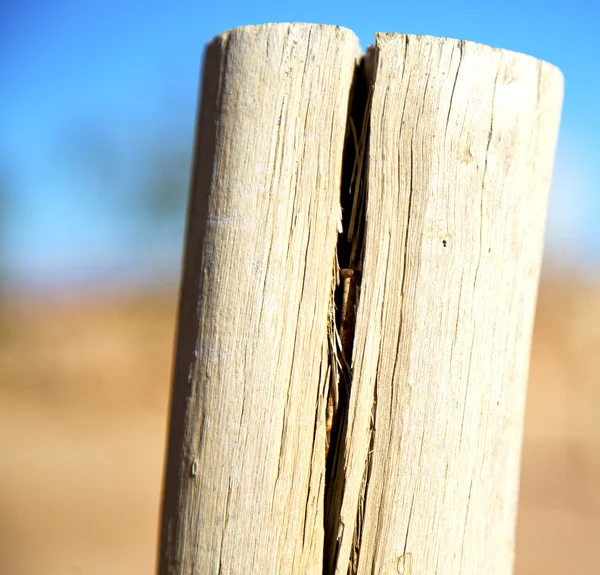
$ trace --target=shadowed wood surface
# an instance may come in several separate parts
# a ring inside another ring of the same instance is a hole
[[[368,158],[365,255],[354,345],[354,360],[345,454],[337,479],[342,497],[335,561],[335,573],[345,575],[351,562],[353,572],[414,575],[444,573],[507,575],[512,572],[523,417],[530,344],[541,260],[546,206],[562,99],[562,77],[558,69],[529,57],[472,43],[438,38],[379,34],[370,55],[374,77]],[[357,517],[360,521],[358,539],[355,533]]]
[[[353,32],[333,26],[279,24],[235,29],[216,38],[207,49],[194,178],[190,208],[176,360],[160,558],[160,573],[322,573],[324,476],[325,472],[325,397],[329,366],[327,342],[330,294],[338,225],[342,159],[351,84],[360,48]]]

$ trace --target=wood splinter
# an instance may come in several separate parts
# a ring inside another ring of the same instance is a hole
[[[326,455],[328,454],[331,443],[332,430],[338,427],[340,402],[340,387],[343,380],[344,388],[343,396],[346,401],[349,396],[349,389],[351,378],[351,370],[352,350],[356,318],[356,310],[358,302],[360,287],[360,271],[355,269],[340,269],[339,274],[342,279],[341,284],[341,304],[337,326],[337,335],[335,343],[340,353],[341,361],[334,361],[334,368],[338,370],[337,377],[332,378],[329,388],[326,416]]]

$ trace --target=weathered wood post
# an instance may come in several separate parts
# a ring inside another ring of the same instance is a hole
[[[510,574],[512,569],[524,405],[531,336],[541,259],[546,206],[562,100],[562,77],[557,68],[524,55],[457,40],[380,33],[358,70],[359,44],[353,33],[337,27],[281,24],[237,29],[217,37],[207,49],[181,293],[159,558],[159,573],[209,573]],[[361,278],[356,297],[331,293],[337,279],[336,259],[349,269],[344,278]],[[326,409],[328,389],[335,409],[331,446],[326,446]],[[337,327],[341,337],[335,336],[333,302],[338,301]],[[371,95],[355,99],[350,113],[351,92]]]
[[[530,57],[469,42],[428,37],[379,34],[368,57],[373,89],[370,117],[363,274],[354,343],[352,383],[344,457],[336,478],[339,504],[326,519],[337,522],[327,530],[325,553],[329,568],[345,574],[349,561],[358,573],[451,574],[503,574],[512,573],[521,447],[530,345],[541,262],[545,215],[562,99],[562,76],[556,68]]]

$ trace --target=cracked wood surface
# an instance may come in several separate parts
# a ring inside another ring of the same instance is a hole
[[[546,206],[562,100],[562,76],[556,68],[531,57],[464,41],[379,33],[363,64],[367,79],[357,80],[358,41],[352,32],[332,26],[279,24],[235,29],[216,38],[207,48],[181,293],[159,562],[159,573],[315,573],[407,575],[444,573],[509,575],[512,571],[524,403],[533,318],[540,270]],[[335,349],[328,347],[331,293],[341,198],[347,212],[338,251],[362,277],[353,339],[341,328],[344,356],[352,357],[352,380],[326,470],[326,396],[329,379],[335,380]],[[344,140],[355,142],[350,198],[345,197]],[[352,119],[347,119],[352,81],[369,95],[353,100]],[[366,120],[357,133],[355,121]]]
[[[508,574],[512,571],[524,405],[533,319],[541,262],[546,206],[562,99],[562,76],[556,68],[527,56],[462,41],[424,37],[378,34],[369,67],[374,75],[368,156],[365,254],[354,344],[353,372],[342,478],[337,477],[342,498],[334,572],[345,575],[351,562],[358,574]],[[361,518],[361,532],[357,542],[354,532],[358,512]]]
[[[361,48],[353,32],[334,26],[278,24],[235,29],[216,38],[207,48],[195,164],[188,218],[184,275],[182,283],[159,564],[159,573],[322,573],[326,384],[329,366],[327,336],[332,270],[336,249],[343,150],[351,83]]]

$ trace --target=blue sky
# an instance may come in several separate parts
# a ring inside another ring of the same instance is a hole
[[[598,26],[600,22],[600,2],[561,2],[507,1],[494,3],[425,1],[412,3],[311,1],[296,4],[270,1],[238,2],[146,2],[59,0],[53,2],[4,0],[0,8],[0,165],[9,181],[8,220],[3,226],[3,268],[18,286],[57,285],[90,281],[135,281],[163,268],[176,276],[181,252],[181,220],[152,239],[152,250],[144,249],[150,234],[137,225],[131,211],[117,208],[145,166],[138,148],[175,137],[183,147],[191,148],[200,68],[204,45],[217,33],[241,25],[280,21],[296,21],[338,24],[355,30],[365,48],[378,30],[461,38],[530,54],[556,64],[565,74],[566,91],[548,224],[547,258],[575,267],[581,274],[596,275],[600,262],[600,77]],[[101,135],[100,141],[108,141],[119,176],[104,180],[84,174],[77,135],[83,129]]]

